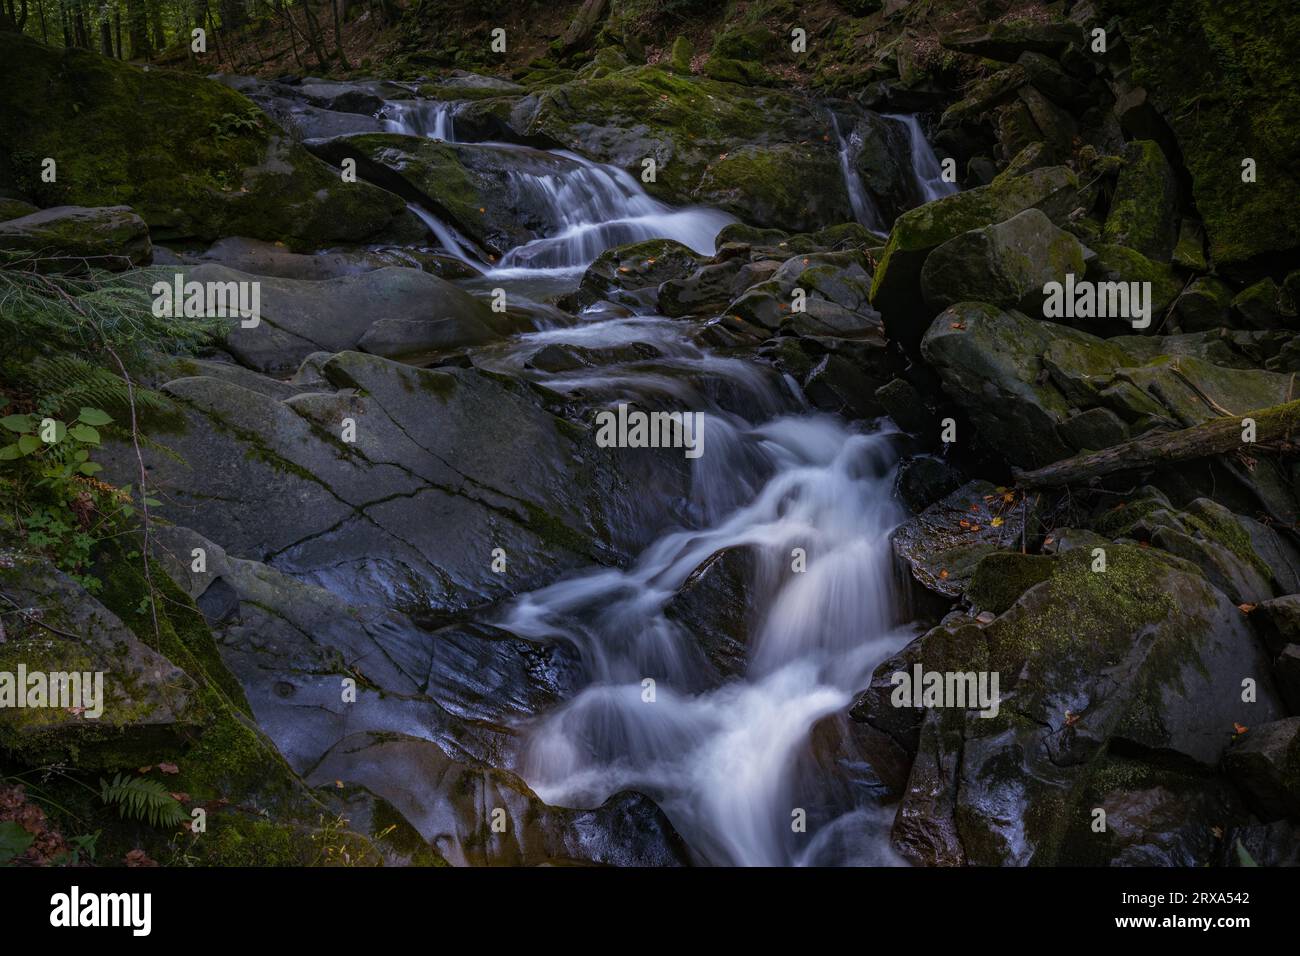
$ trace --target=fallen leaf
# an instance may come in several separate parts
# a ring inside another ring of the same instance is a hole
[[[990,522],[991,526],[995,528],[1000,527],[1004,524],[1004,519],[1001,517],[995,517]]]
[[[180,774],[179,767],[173,763],[166,763],[164,762],[157,765],[160,772],[170,775]]]
[[[950,327],[955,330],[965,330],[966,327],[964,323],[959,321],[960,322],[953,322]]]
[[[946,580],[949,576],[949,571],[945,569],[941,569],[939,573],[940,580]]]
[[[1255,610],[1257,605],[1252,603],[1242,603],[1237,605],[1238,609],[1244,613],[1248,614]]]
[[[1234,722],[1234,725],[1233,725],[1235,733],[1239,735],[1246,733],[1249,729],[1248,727]]]

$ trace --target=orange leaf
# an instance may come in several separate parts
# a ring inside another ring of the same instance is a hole
[[[1239,735],[1247,732],[1249,728],[1238,723],[1234,723],[1234,729],[1235,733]]]

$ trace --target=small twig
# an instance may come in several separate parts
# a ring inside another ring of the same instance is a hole
[[[37,616],[31,613],[3,593],[0,593],[0,599],[12,606],[22,619],[35,624],[55,634],[79,642],[80,637],[46,623]]]
[[[149,605],[156,639],[161,647],[161,633],[157,612],[156,591],[152,580],[150,563],[151,551],[151,527],[147,488],[146,469],[139,441],[139,435],[133,382],[125,366],[117,352],[105,341],[104,345],[106,350],[116,363],[127,387],[128,401],[130,412],[132,442],[138,466],[142,521],[142,560],[144,577],[149,593]]]

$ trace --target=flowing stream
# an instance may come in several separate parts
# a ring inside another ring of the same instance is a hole
[[[704,412],[705,453],[691,463],[692,490],[675,527],[666,530],[627,569],[593,568],[514,599],[493,622],[527,639],[568,642],[579,649],[590,683],[530,728],[520,769],[527,782],[549,804],[592,808],[623,788],[645,792],[659,803],[701,862],[720,865],[877,864],[896,862],[886,839],[892,814],[879,807],[870,771],[845,772],[850,756],[813,745],[815,725],[836,722],[877,665],[913,636],[902,621],[889,535],[903,517],[892,493],[896,458],[890,428],[866,429],[809,410],[794,386],[765,365],[715,354],[695,344],[682,320],[597,308],[576,316],[573,324],[516,336],[475,356],[477,364],[528,377],[591,402]],[[509,252],[484,278],[495,284],[563,274],[573,283],[589,263],[610,246],[653,237],[674,238],[707,255],[713,251],[716,232],[733,218],[710,208],[674,209],[648,196],[631,174],[559,151],[565,162],[549,173],[511,172],[509,182],[554,216],[554,230]],[[722,676],[701,651],[701,640],[664,612],[679,587],[712,556],[730,549],[743,552],[752,572],[742,610],[747,636],[744,668]],[[549,374],[531,369],[528,358],[551,343],[601,350],[641,344],[640,358]],[[453,138],[447,109],[407,104],[384,115],[405,133]],[[445,246],[465,255],[451,230],[422,214]],[[932,152],[920,178],[939,172]]]
[[[959,187],[954,183],[943,181],[941,166],[933,149],[926,138],[917,116],[909,114],[884,114],[885,118],[902,124],[906,129],[910,151],[910,165],[913,173],[915,184],[923,202],[929,202],[957,192]]]

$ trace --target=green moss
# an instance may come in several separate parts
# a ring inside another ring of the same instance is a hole
[[[1081,673],[1095,673],[1112,664],[1117,648],[1125,648],[1142,629],[1167,618],[1177,610],[1173,597],[1162,584],[1167,568],[1140,548],[1116,544],[1106,547],[1107,571],[1093,572],[1091,552],[1071,551],[1057,558],[1045,590],[1037,593],[1037,601],[1002,618],[990,638],[991,666],[1003,673],[1017,673],[1024,662],[1050,651],[1050,659]]]
[[[245,97],[220,83],[165,69],[142,70],[90,51],[48,47],[10,32],[0,32],[0,54],[13,76],[0,117],[0,184],[33,198],[41,205],[130,205],[148,223],[154,240],[242,235],[308,247],[334,242],[362,242],[383,230],[405,211],[401,199],[363,183],[347,184],[301,146],[275,131],[274,124]],[[46,156],[57,161],[57,181],[46,184],[40,173]]]
[[[1195,204],[1204,221],[1212,257],[1220,267],[1235,268],[1258,256],[1295,249],[1300,231],[1300,208],[1293,200],[1300,187],[1292,158],[1300,154],[1300,71],[1293,51],[1300,32],[1300,7],[1289,0],[1105,0],[1105,10],[1121,15],[1123,31],[1131,49],[1134,82],[1144,87],[1173,129],[1192,180]],[[1255,183],[1242,183],[1242,160],[1255,159],[1257,177]]]
[[[995,552],[984,557],[978,564],[965,592],[966,598],[977,608],[999,614],[1005,612],[1026,591],[1050,577],[1054,569],[1054,558],[1008,552]]]

